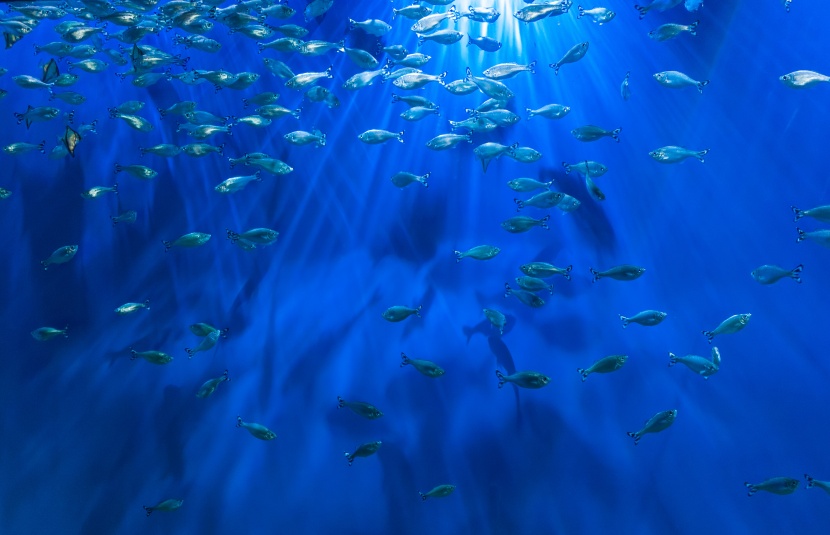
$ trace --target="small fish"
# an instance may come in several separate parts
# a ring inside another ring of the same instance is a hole
[[[450,45],[458,42],[463,38],[464,34],[456,30],[444,29],[445,30],[440,30],[424,35],[418,35],[418,46],[422,46],[425,42],[430,41],[445,45]]]
[[[456,256],[456,261],[459,262],[464,258],[471,258],[477,260],[488,260],[493,258],[499,254],[500,250],[498,247],[487,245],[480,245],[471,248],[463,252],[459,251],[453,251]]]
[[[764,491],[780,495],[786,495],[791,494],[798,488],[799,480],[787,477],[775,477],[756,484],[752,484],[746,481],[744,484],[748,490],[747,496],[752,496],[759,491]]]
[[[627,436],[634,438],[634,444],[637,445],[642,437],[644,435],[648,433],[656,433],[664,430],[671,426],[675,420],[677,415],[677,409],[659,412],[656,414],[646,422],[641,430],[634,432],[627,432]]]
[[[153,511],[173,511],[179,509],[183,504],[183,499],[168,499],[160,502],[155,505],[151,506],[142,506],[146,512],[146,516],[150,516]]]
[[[658,162],[668,164],[680,162],[690,157],[696,158],[702,163],[704,163],[704,156],[708,153],[710,149],[706,149],[698,151],[677,146],[666,146],[649,152],[649,156]]]
[[[484,77],[477,77],[473,75],[471,69],[467,66],[466,73],[466,79],[475,83],[481,92],[491,98],[501,100],[509,100],[514,97],[514,93],[504,84],[497,80]]]
[[[635,4],[635,9],[639,10],[639,17],[640,19],[644,18],[649,11],[653,9],[657,9],[657,11],[665,11],[678,5],[685,0],[652,0],[649,4],[642,6]]]
[[[240,240],[244,240],[255,245],[270,245],[277,241],[280,232],[266,228],[255,228],[239,233],[226,229],[227,237],[233,244]]]
[[[695,21],[688,25],[675,24],[671,23],[661,25],[648,33],[649,37],[657,41],[663,41],[674,38],[685,32],[696,36],[696,29],[700,21]]]
[[[802,281],[801,276],[803,269],[803,264],[797,266],[790,270],[774,265],[764,265],[754,269],[751,273],[752,278],[761,284],[766,285],[772,284],[784,278],[793,278],[799,285]]]
[[[433,108],[421,107],[412,107],[400,114],[400,117],[406,120],[411,122],[418,121],[428,116],[433,114],[437,115],[440,113],[438,107]]]
[[[150,310],[150,305],[149,307],[150,301],[146,299],[143,303],[133,302],[129,302],[124,304],[120,306],[115,309],[115,313],[119,315],[125,315],[136,312],[141,309]]]
[[[143,156],[148,153],[163,157],[174,157],[182,153],[181,148],[172,144],[159,144],[151,147],[139,147],[140,154]]]
[[[402,102],[406,104],[410,107],[419,107],[436,108],[439,106],[424,97],[420,96],[401,96],[393,94],[392,99],[393,103]]]
[[[520,267],[520,270],[527,275],[542,278],[550,277],[556,275],[560,275],[565,276],[566,280],[570,280],[573,267],[571,264],[565,268],[560,268],[545,262],[531,262]]]
[[[516,277],[515,280],[519,287],[524,290],[531,292],[537,292],[547,290],[552,295],[554,286],[539,278],[525,275],[526,276]]]
[[[794,222],[804,217],[811,217],[819,221],[830,223],[830,205],[826,205],[804,210],[799,209],[794,206],[790,206],[794,214]]]
[[[782,83],[787,86],[794,89],[804,89],[822,83],[830,82],[830,76],[825,75],[814,71],[804,70],[799,70],[780,76],[779,79]]]
[[[549,67],[554,69],[555,74],[558,75],[558,72],[562,65],[576,62],[583,58],[587,53],[589,46],[589,42],[586,41],[575,45],[565,53],[565,55],[557,62],[549,64]]]
[[[203,157],[213,153],[223,154],[224,143],[217,146],[204,143],[193,143],[191,144],[187,144],[180,147],[182,153],[192,157]]]
[[[572,170],[585,176],[596,178],[605,174],[609,170],[606,166],[598,162],[586,160],[581,162],[570,164],[563,162],[562,163],[566,173],[569,174]]]
[[[498,387],[501,388],[508,382],[512,383],[519,387],[531,389],[538,389],[549,385],[550,378],[538,372],[532,371],[525,371],[519,372],[509,375],[505,375],[500,371],[496,369],[496,375],[498,379]]]
[[[440,13],[431,13],[417,20],[416,23],[411,26],[411,31],[421,34],[425,34],[430,32],[444,21],[451,18],[456,21],[461,17],[454,5],[448,11]]]
[[[820,488],[829,494],[830,494],[830,481],[825,481],[817,480],[813,478],[806,474],[804,476],[807,480],[807,488],[811,488],[815,487]]]
[[[705,86],[709,84],[709,80],[698,81],[679,71],[665,71],[663,72],[656,73],[652,76],[656,81],[665,87],[672,88],[680,88],[692,86],[696,87],[701,94]]]
[[[376,407],[362,401],[347,401],[339,396],[337,396],[337,408],[340,409],[344,407],[348,407],[356,414],[370,420],[374,420],[383,416],[383,413]]]
[[[400,16],[416,21],[428,15],[432,12],[432,8],[416,2],[408,6],[398,9],[393,9],[393,18]]]
[[[636,323],[645,326],[655,326],[661,323],[666,317],[668,313],[654,310],[644,310],[631,317],[620,315],[619,316],[624,329],[631,323]]]
[[[110,216],[113,226],[120,222],[123,223],[135,223],[137,216],[137,212],[134,210],[128,210],[120,213],[116,216]]]
[[[611,355],[600,359],[593,363],[589,368],[583,369],[579,368],[577,370],[581,377],[583,383],[591,373],[609,373],[618,370],[627,362],[628,356],[626,355]]]
[[[631,96],[630,83],[630,72],[627,72],[621,84],[620,89],[621,96],[625,101],[629,100]]]
[[[371,129],[364,132],[358,136],[358,139],[364,143],[369,144],[380,144],[392,139],[396,139],[402,143],[404,142],[403,137],[404,131],[399,132],[397,133],[379,129]]]
[[[428,377],[434,378],[442,376],[445,372],[441,367],[430,361],[418,359],[414,359],[407,357],[402,351],[401,356],[402,361],[400,367],[403,367],[407,365],[411,365],[420,373]]]
[[[125,172],[138,178],[144,180],[150,180],[154,178],[158,175],[158,172],[148,167],[140,165],[131,165],[123,166],[117,163],[115,165],[115,174]]]
[[[131,356],[131,360],[141,358],[153,364],[160,365],[164,365],[170,363],[173,359],[173,357],[163,352],[154,350],[145,351],[139,352],[130,347]]]
[[[472,132],[468,132],[466,135],[454,134],[442,134],[435,137],[428,141],[426,145],[429,148],[436,151],[447,150],[455,147],[461,142],[466,141],[472,144]]]
[[[12,194],[12,192],[11,191],[4,188],[0,188],[0,200],[5,200],[9,198]]]
[[[116,183],[113,187],[96,186],[86,191],[81,193],[81,197],[88,199],[93,199],[102,196],[106,193],[118,193],[118,187]]]
[[[514,197],[514,201],[517,205],[517,211],[518,211],[526,207],[534,207],[542,209],[549,209],[558,205],[564,197],[564,193],[548,190],[546,190],[526,200],[521,200]]]
[[[547,215],[542,218],[537,220],[526,216],[517,216],[509,218],[501,223],[501,227],[505,230],[511,233],[520,233],[525,232],[534,227],[540,227],[546,230],[550,228],[547,223],[551,215]]]
[[[369,19],[362,21],[356,21],[352,19],[349,19],[349,31],[356,29],[359,29],[368,34],[380,37],[391,31],[392,27],[387,23],[381,20],[375,19]]]
[[[175,247],[182,248],[191,248],[203,245],[211,238],[210,234],[198,232],[192,232],[183,235],[171,242],[169,241],[162,240],[166,252]]]
[[[558,16],[568,12],[572,4],[570,0],[554,0],[543,3],[538,3],[529,5],[521,9],[514,13],[514,17],[519,20],[526,23],[534,22],[549,17]]]
[[[632,281],[637,279],[644,273],[646,269],[642,267],[631,265],[619,265],[604,271],[598,271],[593,268],[589,268],[593,276],[593,282],[595,282],[602,278],[610,278],[621,281]]]
[[[465,17],[476,22],[489,23],[493,23],[500,17],[500,13],[493,7],[480,7],[468,6],[468,13],[461,13],[461,17]]]
[[[447,484],[443,484],[435,487],[429,491],[425,493],[418,492],[423,502],[429,498],[439,498],[446,497],[453,493],[456,487],[456,486]]]
[[[194,334],[198,336],[205,337],[215,332],[219,332],[219,335],[223,337],[227,337],[228,328],[222,329],[218,329],[209,324],[205,323],[196,323],[189,326],[189,330]]]
[[[300,90],[308,86],[316,84],[320,80],[324,78],[332,78],[332,68],[330,65],[325,71],[319,72],[310,72],[298,74],[286,81],[285,86],[291,89]]]
[[[302,130],[298,130],[284,135],[283,138],[290,143],[294,145],[300,146],[309,144],[313,144],[317,147],[322,147],[326,145],[326,134],[316,130],[310,133]]]
[[[356,448],[354,452],[351,453],[347,452],[344,454],[348,461],[350,467],[356,457],[367,457],[376,453],[382,445],[382,441],[375,441],[362,444]]]
[[[572,109],[568,106],[557,104],[549,104],[535,110],[526,107],[527,119],[529,120],[536,115],[550,119],[560,119],[567,115]]]
[[[382,317],[388,321],[393,322],[399,322],[404,320],[413,315],[418,317],[422,317],[420,313],[422,309],[421,304],[417,308],[413,308],[397,305],[399,306],[392,306],[382,313]]]
[[[798,233],[797,243],[809,239],[823,246],[830,248],[830,230],[826,229],[822,229],[813,231],[804,231],[797,227],[796,229]]]
[[[622,128],[618,128],[609,131],[597,126],[591,125],[585,125],[571,130],[571,133],[575,139],[584,142],[590,142],[598,140],[604,137],[610,137],[617,142],[620,142],[619,135]]]
[[[488,308],[484,308],[483,312],[485,316],[490,322],[493,326],[499,329],[499,334],[502,335],[504,334],[504,329],[506,325],[506,316],[498,310]]]
[[[545,305],[545,301],[534,293],[523,289],[514,289],[510,287],[508,283],[505,283],[505,297],[512,295],[516,297],[522,303],[532,308],[539,308]]]
[[[185,348],[189,359],[193,359],[198,352],[205,352],[215,347],[222,333],[223,332],[217,330],[206,334],[195,348]]]
[[[606,198],[605,194],[602,191],[595,183],[592,179],[590,175],[585,175],[585,182],[586,190],[590,193],[591,197],[598,201],[604,201]]]
[[[210,379],[203,383],[197,392],[196,397],[204,399],[211,396],[222,382],[230,381],[227,368],[223,373],[223,374],[218,377]]]
[[[38,144],[34,144],[23,142],[12,143],[3,147],[3,151],[7,154],[12,155],[17,155],[29,152],[36,151],[43,153],[45,153],[45,140]]]
[[[614,11],[604,7],[598,7],[590,9],[586,9],[581,6],[578,6],[578,12],[577,19],[586,16],[592,19],[594,23],[601,25],[613,19],[617,15]]]
[[[474,36],[468,34],[468,41],[466,46],[475,45],[480,49],[487,52],[496,52],[502,47],[502,43],[495,39],[485,36],[474,37]]]
[[[491,161],[498,158],[503,154],[514,151],[518,146],[518,142],[508,146],[493,142],[487,142],[476,147],[473,151],[477,159],[481,162],[485,174]]]
[[[444,71],[437,75],[432,75],[424,73],[418,72],[409,73],[399,77],[393,81],[393,86],[406,90],[414,90],[419,89],[430,83],[434,82],[440,85],[446,85],[444,80],[448,71]]]
[[[547,182],[543,182],[530,178],[517,178],[507,182],[508,187],[514,191],[522,193],[523,192],[530,192],[539,189],[548,189],[552,186],[553,180]]]
[[[236,427],[243,427],[253,436],[261,440],[268,441],[275,439],[278,435],[266,427],[260,424],[251,422],[244,422],[240,416],[238,416]]]
[[[737,333],[747,325],[751,318],[751,314],[746,314],[739,314],[731,316],[723,321],[714,329],[710,331],[701,331],[706,337],[710,344],[716,335]]]
[[[413,183],[420,183],[425,187],[429,187],[427,181],[430,176],[430,171],[422,175],[416,175],[412,173],[404,172],[399,172],[394,175],[390,179],[393,184],[399,188],[403,188]]]
[[[33,338],[38,341],[46,341],[50,340],[59,336],[63,336],[64,338],[68,338],[68,326],[63,329],[59,329],[51,327],[41,327],[34,330],[30,333]]]
[[[258,171],[252,175],[231,177],[225,180],[215,187],[214,190],[220,193],[226,194],[233,193],[240,191],[251,182],[256,181],[261,181],[261,173]]]
[[[49,266],[67,263],[74,258],[78,250],[78,245],[69,245],[60,247],[53,252],[46,260],[41,261],[41,264],[44,268],[44,270],[48,270]]]
[[[720,353],[717,347],[713,347],[711,351],[712,361],[703,357],[695,355],[688,355],[679,357],[672,353],[668,353],[670,361],[668,365],[670,368],[679,362],[685,365],[694,372],[702,376],[706,379],[718,371],[721,361]]]

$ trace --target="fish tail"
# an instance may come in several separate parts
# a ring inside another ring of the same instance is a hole
[[[400,365],[400,367],[406,366],[406,365],[410,364],[410,359],[404,354],[406,353],[401,352],[401,357],[402,361]]]
[[[804,476],[807,480],[807,488],[811,488],[815,486],[814,482],[814,478],[813,478],[807,474],[804,474]]]
[[[529,120],[535,115],[532,110],[531,108],[526,108],[527,118],[527,120]]]
[[[638,433],[634,432],[627,432],[627,435],[630,437],[634,438],[634,444],[637,445],[641,437]]]
[[[456,255],[456,259],[457,263],[460,262],[463,257],[463,253],[459,251],[455,250],[454,253]]]
[[[495,372],[499,382],[498,384],[498,388],[502,388],[506,381],[505,377],[504,377],[503,373],[498,370],[495,371],[497,372]]]
[[[594,276],[593,277],[592,283],[593,281],[594,283],[600,279],[602,277],[601,276],[598,271],[593,268],[589,268],[590,273]]]
[[[611,133],[612,138],[617,142],[619,143],[620,142],[619,135],[621,132],[621,128],[616,128],[618,129],[614,129]]]
[[[355,29],[356,27],[356,21],[352,20],[354,19],[349,18],[349,20],[347,32]]]
[[[146,512],[146,516],[150,516],[153,510],[152,508],[147,506],[143,506],[143,507]]]
[[[571,166],[567,163],[566,162],[562,162],[562,164],[565,170],[566,174],[569,174],[571,170]]]
[[[172,246],[172,243],[168,241],[164,240],[162,240],[162,242],[165,248],[165,252],[169,251]]]
[[[670,352],[669,355],[670,361],[668,365],[668,367],[671,367],[675,365],[678,361],[676,355]]]
[[[468,132],[466,137],[468,138],[466,139],[468,143],[472,143],[472,132]]]
[[[582,382],[585,382],[589,374],[585,369],[579,368],[577,370],[581,377]]]
[[[419,36],[418,38],[418,42],[417,46],[420,47],[425,41],[424,37],[423,36]]]
[[[744,484],[748,490],[747,496],[751,497],[754,494],[758,491],[758,488],[754,485],[747,482],[744,482]]]
[[[403,129],[402,131],[398,133],[396,137],[399,142],[404,143],[404,139],[403,138],[405,132]]]
[[[571,280],[571,276],[570,274],[572,271],[573,267],[574,266],[570,265],[565,269],[565,273],[563,275],[566,279],[567,280]]]
[[[505,289],[505,297],[507,297],[512,293],[512,289],[510,288],[509,283],[506,282],[504,285]]]
[[[805,210],[801,210],[794,206],[791,206],[791,210],[793,211],[794,215],[794,221],[797,221],[806,215],[804,211]]]
[[[547,223],[550,219],[550,215],[547,215],[541,219],[540,222],[540,226],[544,229],[548,229],[550,228]]]
[[[697,86],[700,93],[702,94],[703,90],[704,87],[710,83],[710,81],[708,80],[704,80],[700,82],[698,82]]]
[[[696,29],[700,21],[696,20],[689,25],[689,33],[692,35],[697,35],[696,33]]]
[[[129,349],[131,353],[131,357],[129,358],[132,360],[136,360],[134,359],[138,358],[138,352],[136,351],[131,347]]]
[[[420,318],[421,317],[422,317],[420,313],[422,309],[422,305],[419,305],[415,310],[414,314]]]
[[[525,205],[525,202],[516,198],[514,198],[514,201],[517,205],[517,212],[521,210]]]
[[[302,111],[302,107],[299,107],[292,112],[291,113],[295,118],[299,119]]]
[[[621,318],[623,328],[626,328],[630,322],[630,319],[622,315],[619,315],[620,320]]]
[[[186,353],[187,352],[189,360],[190,359],[191,359],[195,356],[196,352],[195,350],[189,348],[185,348]]]
[[[122,166],[120,164],[116,163],[114,169],[115,167],[115,172],[116,174],[121,172],[124,170]]]
[[[345,405],[345,401],[342,397],[338,396],[337,395],[338,404],[338,408],[343,408]]]
[[[806,240],[806,233],[801,229],[797,227],[796,229],[798,233],[797,243],[803,241],[805,238]]]
[[[236,427],[242,427],[243,423],[241,416],[237,416],[237,422]]]
[[[112,226],[116,226],[118,222],[118,219],[114,216],[110,216],[110,218],[112,221]]]
[[[703,335],[707,337],[708,342],[711,344],[714,337],[714,334],[710,331],[702,330],[704,331],[701,331]]]
[[[580,18],[584,15],[584,8],[580,5],[578,5],[578,14],[577,18],[579,19]]]
[[[144,307],[149,310],[150,306],[149,308],[150,300],[148,299],[144,301]]]
[[[800,264],[794,268],[791,272],[790,276],[798,283],[802,283],[801,274],[803,270],[803,264]]]
[[[419,495],[422,501],[423,501],[427,500],[427,496],[423,493],[419,492]]]
[[[695,153],[694,156],[702,163],[704,163],[704,156],[711,150],[709,149],[705,149]]]
[[[239,234],[231,230],[226,228],[227,237],[232,243],[236,243],[239,239],[240,238]]]
[[[635,4],[634,8],[639,11],[639,18],[642,19],[645,17],[648,11],[648,6],[645,7]]]
[[[535,60],[533,60],[528,66],[531,73],[534,74],[536,73],[535,68],[537,61]]]

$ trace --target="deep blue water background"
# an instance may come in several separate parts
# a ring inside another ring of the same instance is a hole
[[[448,82],[504,61],[538,61],[537,73],[508,80],[522,122],[441,153],[423,145],[486,98],[480,94],[457,97],[433,84],[417,92],[439,103],[442,115],[407,124],[387,82],[349,93],[341,84],[359,70],[343,53],[314,58],[257,51],[256,43],[217,24],[208,35],[224,43],[218,55],[173,46],[171,31],[142,42],[191,57],[188,68],[259,71],[261,79],[244,92],[164,81],[146,90],[118,80],[115,65],[102,74],[84,74],[73,89],[89,97],[75,112],[75,124],[98,119],[98,132],[81,140],[76,158],[54,161],[39,153],[1,157],[0,185],[14,194],[1,202],[0,373],[0,530],[4,533],[478,533],[819,533],[830,521],[827,494],[815,489],[748,498],[743,483],[776,476],[830,478],[827,417],[829,251],[812,242],[797,243],[790,204],[805,208],[830,203],[827,163],[828,86],[794,91],[776,79],[796,69],[828,70],[826,20],[819,0],[796,0],[788,15],[777,0],[709,2],[698,12],[651,12],[641,21],[631,2],[607,1],[618,17],[602,27],[571,14],[526,25],[510,16],[524,2],[496,0],[501,17],[486,32],[504,43],[497,54],[427,42],[419,50],[433,56],[425,72],[448,71]],[[321,82],[340,98],[341,107],[306,106],[300,120],[284,117],[262,131],[241,125],[207,142],[225,143],[225,157],[139,157],[138,146],[194,142],[153,111],[185,99],[219,115],[245,115],[241,99],[269,89],[281,93],[280,104],[294,108],[303,98],[265,70],[264,56],[282,59],[297,73],[334,67],[334,78]],[[47,20],[14,47],[0,52],[4,90],[0,145],[46,139],[49,151],[64,122],[16,125],[12,112],[49,103],[46,91],[19,89],[10,76],[39,73],[45,55],[32,56],[32,46],[57,39]],[[572,215],[551,211],[551,228],[512,236],[498,225],[516,212],[508,180],[522,176],[546,178],[584,203]],[[309,39],[340,40],[349,19],[381,18],[394,26],[383,42],[417,48],[410,20],[390,17],[396,2],[337,0],[329,14],[309,24]],[[574,266],[574,280],[554,279],[555,293],[542,309],[531,309],[501,291],[533,259]],[[753,313],[745,331],[715,339],[723,358],[722,370],[707,382],[680,365],[669,369],[667,353],[709,355],[710,346],[700,333],[734,313]],[[253,168],[229,168],[226,157],[259,151],[281,158],[296,169],[225,197],[212,190],[216,184]],[[527,165],[502,157],[484,174],[471,149],[484,141],[517,142],[543,152],[541,161]],[[150,165],[160,173],[151,183],[118,175],[119,196],[86,201],[78,194],[89,187],[114,183],[114,163]],[[588,158],[610,167],[597,182],[608,197],[602,204],[589,198],[579,177],[564,174],[560,163]],[[224,228],[270,227],[281,232],[277,244],[246,253],[224,239]],[[550,386],[536,391],[497,388],[496,369],[538,370],[552,377]],[[199,342],[187,327],[199,320],[231,329],[215,350],[188,360],[184,348]],[[142,134],[107,116],[106,107],[141,99],[155,130]],[[669,144],[711,149],[704,164],[659,165],[647,152]],[[748,272],[764,263],[804,267],[803,284],[758,285]],[[659,410],[678,409],[674,426],[635,445],[626,434]],[[654,72],[676,69],[712,82],[704,91],[668,90],[650,78]],[[588,269],[623,263],[646,266],[646,274],[634,282],[591,281]],[[580,381],[575,369],[617,352],[630,355],[622,370]],[[659,44],[646,36],[659,23],[701,21],[697,34]],[[584,124],[623,128],[620,141],[577,142],[568,131]],[[617,316],[650,308],[667,311],[669,317],[658,327],[621,327]],[[194,230],[214,234],[205,247],[164,253],[162,241]],[[405,143],[365,146],[356,137],[369,128],[406,129]],[[315,126],[328,134],[325,148],[288,146],[282,135]],[[432,380],[399,365],[399,352],[439,363],[447,374]],[[371,402],[385,413],[373,422],[336,407],[336,396]],[[587,57],[555,74],[546,66],[583,39],[591,42]],[[503,249],[489,262],[455,261],[452,251],[486,243]],[[552,102],[572,106],[563,120],[525,119],[524,109]],[[398,190],[388,179],[399,171],[431,172],[430,186]],[[380,314],[395,304],[423,305],[423,317],[392,325]],[[39,263],[60,245],[80,244],[75,260],[44,272]],[[279,438],[263,443],[234,426],[237,415],[273,428]],[[129,348],[166,350],[176,359],[163,368],[130,357]],[[342,452],[374,439],[384,441],[378,454],[347,465]],[[228,368],[231,379],[208,400],[194,397],[199,384]],[[509,327],[502,337],[482,323],[485,305],[507,313]],[[28,334],[38,326],[69,326],[70,337],[39,343]],[[145,517],[142,507],[173,496],[185,499],[181,510]],[[417,493],[446,482],[458,486],[451,497],[422,503]],[[112,312],[122,302],[150,299],[152,308],[123,318]],[[128,208],[139,211],[136,224],[112,226],[108,217]],[[375,39],[353,31],[346,43],[372,49]],[[632,98],[623,102],[618,86],[630,70]],[[462,19],[457,28],[475,34],[482,25]],[[797,226],[814,230],[822,224],[805,218]]]

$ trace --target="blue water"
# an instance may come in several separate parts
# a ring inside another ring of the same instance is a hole
[[[407,108],[391,99],[402,90],[380,82],[352,93],[341,86],[359,67],[336,51],[315,58],[257,50],[256,41],[216,25],[207,35],[224,45],[215,55],[172,44],[176,29],[140,42],[190,57],[187,68],[255,71],[262,77],[244,92],[164,80],[144,90],[114,75],[129,68],[112,65],[102,74],[84,73],[72,88],[89,99],[75,108],[14,84],[11,75],[38,74],[48,55],[33,55],[32,45],[58,40],[48,20],[0,56],[3,115],[0,144],[47,141],[47,154],[67,125],[63,117],[27,128],[12,117],[32,104],[75,110],[74,125],[98,120],[97,132],[81,139],[75,157],[52,161],[45,154],[1,155],[0,186],[13,192],[1,205],[0,303],[0,403],[0,532],[12,534],[333,533],[347,534],[816,533],[830,522],[827,494],[807,487],[802,474],[830,480],[826,393],[830,251],[811,241],[796,243],[796,228],[823,228],[809,217],[794,224],[791,204],[804,209],[830,203],[826,148],[830,87],[791,90],[776,79],[799,68],[828,72],[825,15],[819,0],[796,0],[789,15],[778,0],[709,2],[693,14],[680,7],[640,19],[629,1],[608,0],[617,17],[602,27],[571,13],[526,25],[511,16],[524,2],[495,0],[501,18],[488,26],[462,19],[456,29],[497,38],[504,44],[496,53],[428,42],[417,50],[433,56],[423,70],[455,80],[504,61],[538,62],[537,72],[508,80],[521,121],[445,152],[432,152],[424,144],[486,98],[480,93],[456,97],[434,83],[414,92],[438,102],[441,114],[410,124],[397,116]],[[300,119],[282,118],[263,130],[240,125],[205,142],[224,145],[224,156],[140,157],[138,146],[195,142],[154,110],[187,99],[218,115],[245,116],[242,99],[266,90],[280,92],[279,105],[304,108]],[[417,49],[411,21],[391,15],[408,1],[336,1],[329,13],[307,24],[309,39],[340,40],[350,19],[380,18],[393,26],[382,42]],[[499,224],[517,212],[507,181],[519,177],[543,178],[583,202],[573,214],[527,208],[524,215],[551,215],[550,228],[509,235]],[[574,268],[571,282],[557,276],[545,307],[533,310],[502,291],[534,259]],[[282,59],[297,73],[333,67],[333,78],[320,82],[340,99],[340,108],[310,105],[265,69],[262,57]],[[723,359],[721,371],[706,381],[681,365],[668,367],[668,353],[710,355],[703,331],[740,312],[753,314],[744,331],[714,338]],[[295,168],[225,197],[212,190],[221,180],[255,171],[226,161],[249,152],[267,152]],[[532,165],[501,157],[485,173],[471,150],[486,140],[533,147],[544,155]],[[610,171],[596,180],[607,200],[592,200],[578,175],[564,173],[560,162],[601,161]],[[233,246],[224,232],[255,227],[279,230],[278,243],[249,252]],[[711,149],[704,162],[659,165],[647,153],[666,144]],[[757,284],[748,273],[764,263],[791,267],[804,263],[803,283]],[[551,378],[545,389],[497,388],[496,371],[538,370]],[[198,321],[230,330],[214,349],[188,360],[184,349],[201,341],[187,328]],[[137,132],[105,110],[132,99],[143,101],[153,132]],[[712,81],[702,92],[661,88],[650,75],[669,69]],[[793,495],[747,494],[743,484],[782,475],[802,480]],[[677,409],[674,425],[635,444],[627,435],[658,411]],[[657,43],[646,35],[661,23],[699,20],[698,35]],[[575,370],[613,353],[630,356],[622,369],[581,382]],[[647,268],[636,281],[592,280],[588,270],[628,263]],[[577,142],[568,132],[587,123],[622,130],[620,141]],[[161,242],[195,230],[213,234],[206,246],[165,252]],[[665,310],[668,319],[656,327],[622,326],[618,317],[646,309]],[[434,380],[400,366],[400,353],[437,362],[447,373]],[[356,136],[372,127],[405,132],[405,142],[365,146]],[[281,136],[296,129],[325,131],[326,147],[291,146]],[[562,120],[526,119],[524,109],[554,102],[573,108]],[[502,248],[493,260],[456,262],[453,253],[483,243]],[[337,396],[372,403],[385,413],[372,421],[337,406]],[[591,43],[585,58],[554,73],[546,66],[585,39]],[[422,317],[389,324],[380,314],[391,305],[423,306]],[[415,184],[399,191],[388,179],[397,172],[431,173],[428,189]],[[278,438],[264,443],[235,426],[237,416],[272,428]],[[115,164],[144,164],[160,172],[151,182],[113,173]],[[39,262],[69,243],[80,245],[75,259],[44,271]],[[162,350],[175,358],[165,367],[130,358],[129,348]],[[37,343],[28,333],[37,327],[69,325],[69,337]],[[205,400],[194,396],[201,384],[228,369],[231,380]],[[342,453],[378,439],[379,453],[348,465]],[[509,318],[503,337],[485,321],[482,307],[498,308]],[[185,500],[180,510],[145,515],[142,507],[170,498]],[[119,194],[87,201],[80,192],[118,181]],[[457,486],[453,495],[422,502],[417,494],[444,483]],[[346,35],[347,45],[374,50],[376,39],[357,30]],[[115,306],[150,299],[150,309],[117,317]],[[137,223],[111,226],[109,216],[136,209]],[[618,88],[630,70],[632,98],[624,102]],[[303,1],[288,0],[300,12],[284,23],[302,24]]]

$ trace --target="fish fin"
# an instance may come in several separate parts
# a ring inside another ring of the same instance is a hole
[[[581,377],[582,382],[585,382],[589,373],[584,369],[578,368],[577,370]]]
[[[495,372],[499,382],[498,384],[498,388],[502,388],[503,386],[506,382],[506,380],[502,372],[498,370],[495,371],[497,372]]]
[[[622,315],[619,315],[620,320],[621,318],[623,328],[626,328],[630,322],[628,318]]]
[[[593,268],[589,268],[590,273],[593,275],[593,279],[592,282],[594,282],[594,283],[600,279],[601,277],[598,271]]]
[[[796,229],[798,233],[797,243],[803,241],[806,237],[806,236],[805,232],[801,229],[797,227]]]
[[[792,271],[790,276],[799,284],[803,281],[802,280],[800,276],[803,270],[803,264],[799,264],[799,265],[795,267]]]
[[[410,359],[406,356],[404,352],[401,352],[401,357],[402,361],[400,365],[400,367],[406,366],[406,365],[410,364]],[[469,342],[469,337],[468,340]]]
[[[669,353],[669,357],[670,361],[668,365],[668,367],[671,367],[675,365],[678,361],[676,355],[670,352]]]

